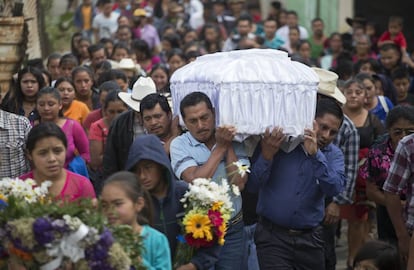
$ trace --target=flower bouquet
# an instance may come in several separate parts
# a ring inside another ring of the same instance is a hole
[[[226,179],[222,179],[220,184],[204,178],[197,178],[189,185],[189,189],[185,194],[181,201],[185,209],[185,214],[183,220],[183,235],[179,237],[178,245],[174,263],[174,268],[184,264],[189,263],[196,249],[203,247],[210,247],[216,243],[220,245],[224,245],[224,239],[228,222],[233,209],[229,194],[230,187]],[[232,188],[238,191],[237,186]]]
[[[45,182],[39,187],[35,187],[35,181],[31,180],[10,179],[0,179],[0,254],[7,255],[3,260],[7,259],[11,264],[23,266],[29,269],[54,270],[68,266],[72,269],[141,269],[140,259],[141,243],[140,237],[128,226],[107,227],[105,217],[93,205],[91,200],[81,200],[71,203],[65,202],[57,203],[47,196],[47,190],[51,183]]]

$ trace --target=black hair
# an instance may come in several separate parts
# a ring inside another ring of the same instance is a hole
[[[375,73],[379,73],[381,69],[380,70],[380,66],[377,60],[370,58],[366,59],[363,59],[359,60],[355,63],[354,63],[353,67],[353,71],[354,75],[358,74],[359,73],[362,66],[368,63],[370,64],[372,68]]]
[[[104,92],[117,91],[121,91],[120,88],[120,87],[117,82],[113,80],[108,80],[110,81],[103,82],[99,87],[99,92],[100,94]]]
[[[44,70],[45,68],[43,62],[44,61],[40,58],[36,58],[28,60],[26,65],[32,67],[36,68],[40,70]]]
[[[64,55],[60,58],[59,67],[61,67],[65,64],[72,64],[77,67],[79,62],[78,59],[74,54],[70,53]]]
[[[82,33],[80,32],[77,32],[73,33],[73,34],[71,38],[71,53],[76,56],[78,55],[78,52],[74,43],[75,39],[78,37],[82,37]]]
[[[145,40],[139,39],[134,39],[131,46],[132,50],[136,53],[137,51],[139,52],[143,52],[145,56],[146,59],[150,59],[152,57],[152,53],[150,48],[148,44]]]
[[[390,129],[395,123],[401,119],[407,120],[408,121],[413,124],[414,124],[414,107],[409,105],[403,106],[399,105],[390,110],[387,116],[385,124],[387,129]]]
[[[162,41],[166,41],[170,43],[172,48],[180,48],[181,44],[180,43],[181,38],[180,37],[178,34],[167,34],[162,36]]]
[[[27,138],[26,145],[26,149],[28,153],[31,153],[34,149],[36,145],[37,142],[42,139],[50,137],[54,137],[60,140],[63,144],[66,149],[67,147],[67,141],[65,133],[62,130],[58,125],[53,122],[42,122],[32,128],[29,133]]]
[[[115,69],[113,69],[109,71],[109,79],[111,80],[115,80],[120,79],[124,81],[126,83],[128,82],[128,78],[125,72],[121,70]]]
[[[41,71],[43,75],[44,75],[48,78],[49,84],[46,83],[46,80],[45,82],[45,86],[51,86],[52,81],[52,77],[50,73],[50,72],[45,69],[42,69]]]
[[[354,259],[354,263],[353,267],[355,268],[359,262],[366,260],[370,260],[374,262],[375,266],[380,270],[400,270],[401,268],[400,256],[396,248],[391,244],[381,241],[377,240],[373,240],[365,243],[359,250],[356,255]]]
[[[92,54],[102,49],[105,50],[104,46],[102,45],[104,44],[98,43],[96,44],[94,44],[88,47],[88,51],[91,58],[92,56]]]
[[[45,86],[45,82],[42,73],[39,69],[32,67],[28,66],[18,71],[17,81],[14,88],[9,91],[4,98],[1,105],[4,110],[17,114],[19,114],[19,111],[24,99],[23,93],[21,89],[21,82],[24,75],[29,73],[34,76],[39,86],[39,90]]]
[[[322,117],[326,114],[330,114],[336,117],[342,123],[344,116],[342,109],[338,103],[334,100],[326,98],[321,98],[323,99],[319,99],[317,103],[316,110],[315,118]]]
[[[157,104],[159,104],[163,111],[167,113],[167,114],[171,113],[171,109],[168,102],[167,98],[163,95],[158,93],[151,93],[153,94],[149,94],[143,98],[140,104],[140,108],[141,116],[143,115],[143,111],[146,110],[150,110],[154,108]]]
[[[343,89],[349,88],[352,84],[357,84],[360,88],[365,89],[365,88],[361,81],[354,78],[350,79],[346,81],[345,82],[343,86]]]
[[[188,51],[185,55],[185,59],[187,63],[193,58],[197,58],[197,57],[201,56],[201,55],[200,51],[196,50],[192,50]]]
[[[316,22],[320,22],[324,23],[324,21],[319,17],[314,18],[311,22],[311,24],[312,24]]]
[[[379,47],[380,55],[382,50],[383,51],[393,50],[396,51],[401,57],[401,51],[399,47],[399,46],[394,43],[387,43],[383,44],[383,45]]]
[[[57,79],[54,86],[56,88],[58,88],[59,85],[64,82],[68,82],[73,88],[74,90],[75,88],[75,86],[72,79],[67,77],[61,77]]]
[[[250,25],[251,24],[253,23],[253,19],[252,18],[249,14],[245,13],[241,14],[237,20],[237,24],[241,21],[248,21]]]
[[[310,48],[312,48],[312,44],[307,40],[299,40],[299,41],[296,46],[296,50],[299,51],[301,47],[305,44],[308,44]]]
[[[89,67],[85,66],[79,66],[75,68],[72,71],[72,80],[75,81],[75,77],[78,73],[85,72],[89,75],[91,80],[92,80],[93,83],[94,81],[94,76],[92,71]]]
[[[46,66],[50,66],[49,65],[52,60],[59,59],[59,60],[61,59],[61,55],[58,53],[53,53],[49,55],[47,59]]]
[[[289,15],[293,15],[297,17],[298,17],[297,12],[293,10],[290,10],[286,12],[288,16]]]
[[[168,61],[174,56],[178,56],[185,62],[186,62],[186,58],[184,53],[183,50],[182,50],[178,48],[173,48],[172,50],[167,53],[167,61]]]
[[[103,106],[102,104],[103,109],[107,109],[108,106],[110,102],[121,101],[122,101],[119,97],[118,94],[122,91],[116,90],[110,90],[105,98]],[[122,104],[126,107],[128,107],[127,106],[123,101]]]
[[[123,41],[116,43],[113,48],[111,56],[111,60],[112,59],[114,55],[116,50],[119,49],[123,49],[128,53],[126,54],[130,55],[130,50],[128,44],[125,42],[121,42]]]
[[[397,79],[406,79],[410,80],[410,76],[408,70],[406,68],[400,67],[398,68],[397,68],[391,73],[391,77],[392,81],[396,80]]]
[[[389,23],[396,23],[401,27],[403,26],[404,20],[401,16],[390,16],[388,22]]]
[[[373,77],[375,80],[380,82],[385,96],[389,98],[393,104],[397,104],[397,100],[396,96],[397,96],[395,87],[393,84],[391,79],[387,76],[383,74],[377,74],[373,75]]]
[[[111,184],[115,184],[119,187],[122,188],[130,200],[135,203],[138,199],[142,197],[145,203],[143,208],[139,214],[138,212],[138,218],[137,222],[141,225],[146,224],[153,226],[153,212],[152,201],[151,197],[148,192],[142,186],[139,181],[138,177],[134,173],[127,171],[120,171],[109,176],[104,182],[104,186]]]
[[[157,64],[153,66],[149,74],[150,77],[152,78],[153,73],[157,70],[159,69],[163,71],[166,74],[167,78],[167,84],[165,88],[163,89],[157,89],[158,92],[170,92],[170,86],[169,88],[170,82],[170,75],[168,66],[164,64]]]
[[[297,30],[300,36],[300,30],[299,26],[290,26],[289,29],[289,34],[291,30]]]
[[[361,83],[363,83],[364,80],[369,80],[374,84],[375,84],[375,80],[374,79],[370,74],[366,73],[361,73],[357,74],[354,78],[360,82]]]
[[[57,100],[60,105],[61,103],[61,97],[60,93],[58,89],[53,87],[45,87],[41,89],[40,89],[37,95],[37,100],[39,100],[39,98],[45,95],[51,95]],[[64,116],[63,113],[62,108],[60,111],[59,109],[58,117],[62,117]],[[37,107],[37,104],[36,105]]]
[[[180,104],[180,112],[183,119],[185,119],[185,116],[184,109],[188,107],[197,105],[198,104],[203,102],[206,103],[207,108],[213,112],[215,112],[214,111],[210,98],[204,93],[196,91],[189,94],[185,96],[182,100]]]

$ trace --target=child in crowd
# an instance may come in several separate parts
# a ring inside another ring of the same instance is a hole
[[[402,31],[403,27],[403,18],[398,16],[392,16],[389,18],[388,25],[388,30],[383,33],[380,38],[378,42],[378,47],[380,47],[385,44],[389,43],[393,43],[397,45],[400,49],[401,50],[402,60],[406,63],[410,65],[414,65],[414,64],[411,60],[407,54],[407,44],[406,39]]]
[[[165,235],[149,226],[151,222],[152,209],[151,200],[148,194],[137,179],[136,175],[130,172],[122,171],[111,175],[105,182],[102,192],[101,198],[102,202],[102,206],[104,213],[108,218],[109,223],[118,225],[122,224],[131,226],[135,232],[143,237],[143,245],[145,248],[142,254],[142,263],[148,269],[168,270],[172,269],[170,257],[170,251],[168,241]]]
[[[65,77],[61,77],[56,81],[55,86],[59,91],[61,96],[62,104],[62,111],[64,116],[71,119],[75,120],[82,124],[90,112],[89,108],[82,102],[75,100],[75,87],[71,79]]]
[[[393,84],[394,84],[397,94],[397,104],[402,105],[414,105],[414,95],[411,93],[409,93],[410,79],[409,74],[407,70],[403,68],[399,68],[395,70],[394,70],[391,76]]]

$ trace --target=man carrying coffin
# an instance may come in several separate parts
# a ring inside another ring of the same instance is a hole
[[[321,223],[324,218],[325,211],[325,196],[335,196],[343,190],[345,184],[344,163],[344,158],[341,150],[332,144],[343,120],[343,114],[339,105],[332,100],[322,99],[317,104],[315,120],[313,124],[313,129],[305,129],[303,142],[297,146],[290,152],[283,151],[281,146],[285,138],[282,128],[267,129],[253,156],[252,161],[251,173],[247,185],[248,190],[259,193],[257,213],[260,217],[255,234],[255,240],[260,269],[324,269],[325,262]]]

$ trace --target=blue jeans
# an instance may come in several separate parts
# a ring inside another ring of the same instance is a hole
[[[246,238],[245,243],[245,248],[244,252],[242,270],[259,270],[258,258],[257,257],[256,246],[254,240],[254,236],[256,228],[256,222],[255,224],[249,225],[244,227],[245,237]]]
[[[244,225],[243,221],[239,221],[238,223],[229,225],[227,232],[225,236],[225,242],[220,252],[219,258],[214,268],[216,270],[240,270],[243,260],[243,254],[245,244],[244,229]]]

